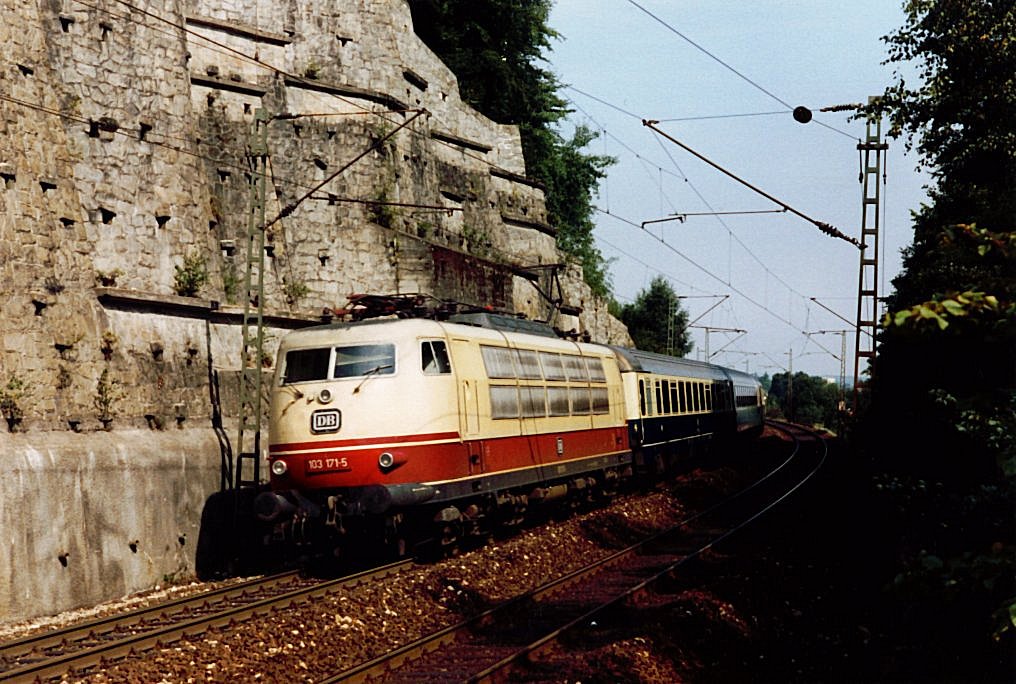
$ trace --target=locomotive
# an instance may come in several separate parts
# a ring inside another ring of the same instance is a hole
[[[612,497],[625,482],[657,476],[713,441],[759,434],[763,425],[765,395],[755,377],[716,365],[637,350],[565,339],[543,324],[508,316],[472,312],[444,318],[392,318],[325,324],[290,332],[281,340],[271,393],[268,453],[271,487],[254,500],[257,517],[272,528],[274,538],[336,553],[371,542],[399,557],[425,544],[447,549],[465,537],[481,536],[521,524],[531,512],[555,501],[572,505]]]

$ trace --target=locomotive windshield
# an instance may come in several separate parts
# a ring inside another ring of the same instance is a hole
[[[369,375],[382,375],[395,373],[395,347],[391,344],[376,344],[374,345],[356,345],[331,348],[300,349],[288,351],[285,357],[285,369],[282,383],[287,384],[341,378],[351,378]]]

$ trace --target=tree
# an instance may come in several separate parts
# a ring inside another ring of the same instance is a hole
[[[833,428],[838,424],[840,391],[837,385],[823,378],[809,375],[802,372],[798,372],[793,375],[792,406],[788,400],[789,373],[780,373],[774,374],[767,390],[770,403],[774,406],[782,408],[783,418],[805,425],[822,425],[828,428]]]
[[[879,530],[897,530],[889,541],[921,552],[891,549],[895,562],[886,620],[904,632],[906,644],[917,644],[915,659],[943,679],[966,679],[976,670],[983,680],[1011,678],[1016,614],[1013,560],[1016,495],[1016,261],[1016,8],[1012,0],[907,0],[905,26],[887,37],[890,64],[915,63],[920,83],[912,86],[900,74],[865,114],[890,118],[890,135],[905,136],[935,180],[927,204],[914,213],[914,242],[904,253],[903,272],[894,280],[872,379],[871,406],[864,423],[877,484],[865,496],[877,507],[880,497],[888,501],[864,551],[877,558]],[[929,658],[928,643],[964,644],[944,659]],[[973,626],[995,622],[991,636]],[[892,599],[906,611],[893,611]]]
[[[584,154],[581,150],[596,138],[596,133],[584,126],[578,126],[571,139],[555,146],[554,153],[540,160],[532,170],[545,182],[547,188],[546,199],[550,220],[557,228],[557,246],[566,253],[576,257],[583,266],[584,280],[598,296],[608,297],[610,290],[608,263],[596,246],[593,237],[594,229],[592,195],[604,173],[604,169],[615,161],[609,157]]]
[[[924,453],[911,467],[929,467],[956,475],[956,455],[963,454],[967,475],[989,476],[996,461],[1013,461],[1013,453],[998,453],[990,438],[956,430],[962,412],[973,411],[986,421],[1016,427],[1012,401],[1016,384],[1016,238],[1016,10],[1011,1],[980,0],[964,3],[941,0],[909,0],[905,6],[907,25],[887,37],[890,64],[915,63],[920,81],[915,87],[897,71],[896,80],[865,114],[889,117],[891,135],[906,137],[936,182],[929,190],[930,202],[914,213],[914,241],[904,252],[904,269],[893,283],[873,378],[872,412],[875,423],[898,424],[902,420],[921,427],[907,436],[907,453]]]
[[[558,95],[559,83],[553,73],[539,66],[557,33],[547,25],[552,0],[409,0],[416,32],[457,76],[462,99],[495,122],[519,126],[528,175],[545,184],[549,221],[558,231],[558,247],[581,262],[585,279],[595,294],[609,297],[610,287],[606,261],[592,240],[592,197],[605,168],[614,162],[610,157],[585,154],[582,150],[597,136],[586,127],[578,127],[570,140],[562,137],[555,127],[568,113],[564,100]]]
[[[621,309],[621,319],[627,327],[636,347],[643,350],[679,356],[685,356],[693,349],[688,332],[688,315],[680,305],[676,293],[668,282],[660,275],[652,280],[648,289],[640,291],[634,303],[626,305]],[[672,344],[668,344],[668,339],[672,339]]]

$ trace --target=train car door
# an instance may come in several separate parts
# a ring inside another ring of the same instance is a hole
[[[463,439],[476,438],[480,432],[479,409],[479,395],[480,385],[475,362],[470,362],[471,358],[476,355],[475,350],[470,348],[470,341],[463,339],[452,338],[451,342],[452,346],[453,364],[456,374],[459,411],[460,434]]]

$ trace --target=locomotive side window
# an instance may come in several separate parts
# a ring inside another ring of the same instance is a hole
[[[570,390],[572,415],[586,415],[590,413],[591,402],[590,399],[590,390],[587,388],[575,387]]]
[[[545,389],[541,386],[520,386],[521,404],[521,413],[522,417],[545,417],[547,414],[546,397]]]
[[[644,380],[640,379],[638,383],[639,391],[640,415],[646,415],[647,413],[645,386]]]
[[[492,419],[518,418],[520,414],[518,392],[516,386],[490,386],[491,413]]]
[[[512,360],[513,354],[511,349],[500,347],[485,346],[481,345],[481,352],[488,377],[493,378],[515,378],[516,376]]]
[[[321,348],[317,349],[307,349],[291,350],[285,354],[285,372],[282,378],[282,384],[287,384],[328,379],[331,348]]]
[[[435,374],[446,374],[451,373],[451,366],[445,342],[440,340],[426,340],[421,343],[421,363],[423,372],[428,375]]]
[[[565,355],[564,359],[568,380],[573,381],[589,381],[589,372],[583,357],[572,355]]]
[[[567,379],[563,363],[559,354],[544,352],[540,352],[539,357],[543,368],[544,376],[547,380],[559,381],[563,381]]]
[[[393,344],[377,344],[375,345],[359,345],[335,348],[333,378],[339,378],[358,377],[370,374],[386,375],[395,373],[395,348]]]
[[[536,351],[519,349],[514,351],[516,351],[518,364],[518,377],[525,379],[542,379],[542,374],[538,355]]]
[[[547,388],[550,416],[568,416],[570,412],[569,397],[568,387],[552,387]]]
[[[590,358],[586,358],[589,373],[589,377],[592,382],[606,383],[606,375],[603,364],[603,359],[598,357]]]

